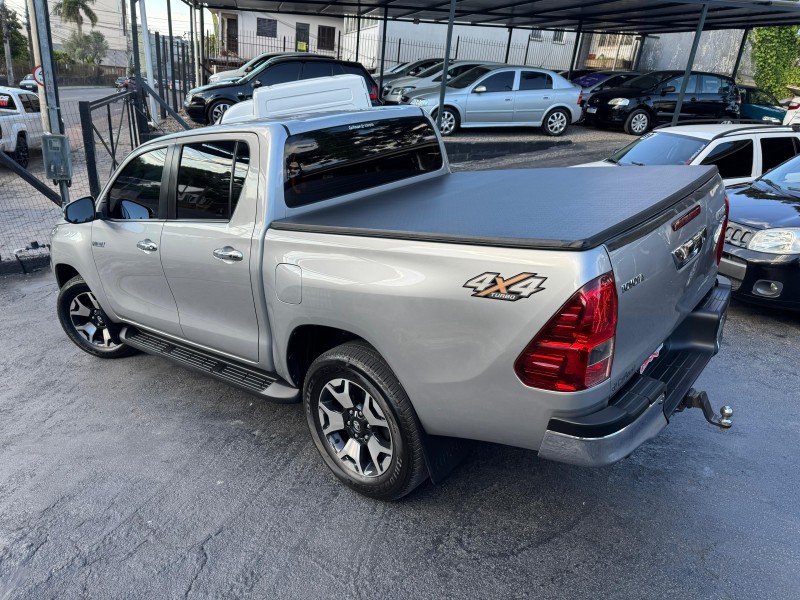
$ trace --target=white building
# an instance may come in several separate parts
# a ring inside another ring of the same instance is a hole
[[[128,62],[126,39],[123,33],[123,14],[128,14],[122,10],[125,0],[95,0],[91,7],[99,19],[93,28],[87,19],[83,25],[83,32],[98,31],[104,36],[109,46],[109,50],[101,63],[102,65],[123,67],[127,66]],[[52,13],[56,0],[49,0],[51,34],[54,48],[61,50],[64,43],[76,28],[75,23],[62,21],[60,17]]]

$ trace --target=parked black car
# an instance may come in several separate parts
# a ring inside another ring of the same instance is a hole
[[[729,219],[719,272],[731,279],[734,296],[747,301],[793,310],[800,310],[800,155],[787,161],[748,185],[732,186],[727,189],[730,206]]]
[[[585,116],[587,123],[602,127],[613,125],[622,125],[627,133],[634,135],[643,135],[657,123],[670,120],[675,110],[683,78],[683,71],[654,71],[629,80],[618,87],[597,92],[591,97],[586,105]],[[735,83],[729,76],[700,72],[691,72],[680,115],[680,120],[695,119],[715,119],[723,121],[739,117],[740,93]]]
[[[189,90],[184,102],[184,108],[189,117],[194,121],[202,124],[215,123],[231,105],[252,97],[255,88],[289,82],[301,79],[309,79],[333,75],[354,74],[362,76],[365,80],[371,98],[374,104],[380,104],[378,97],[378,86],[366,70],[360,63],[337,60],[330,57],[291,55],[272,59],[240,80],[219,82]]]

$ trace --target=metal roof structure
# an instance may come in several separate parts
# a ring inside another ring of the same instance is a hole
[[[585,32],[604,32],[651,34],[696,30],[704,5],[709,5],[703,30],[740,29],[756,27],[800,24],[800,2],[784,0],[515,0],[457,0],[453,23],[470,25],[541,29],[581,30]],[[210,9],[226,9],[341,17],[358,15],[369,18],[383,18],[384,14],[392,20],[448,23],[450,0],[308,0],[293,2],[283,2],[268,0],[199,0],[197,4]]]

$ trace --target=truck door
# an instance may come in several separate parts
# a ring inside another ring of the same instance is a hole
[[[178,165],[171,194],[169,219],[165,222],[162,237],[162,261],[168,282],[177,303],[182,331],[186,340],[247,361],[255,362],[259,359],[258,346],[259,334],[252,283],[256,281],[257,265],[250,262],[257,258],[257,245],[252,248],[257,206],[257,173],[249,168],[251,157],[257,165],[257,139],[241,133],[237,139],[219,138],[177,146],[174,164]]]
[[[514,106],[514,83],[516,75],[516,71],[502,71],[500,72],[493,72],[471,86],[471,91],[466,101],[465,123],[499,123],[512,121]]]
[[[161,262],[161,236],[166,214],[166,176],[164,167],[169,153],[169,146],[163,146],[137,155],[125,165],[107,189],[105,200],[106,219],[94,221],[92,225],[92,252],[104,290],[114,312],[126,320],[173,335],[181,335],[177,307],[169,288]]]

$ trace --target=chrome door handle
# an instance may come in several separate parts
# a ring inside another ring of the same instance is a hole
[[[219,260],[228,261],[239,261],[243,260],[243,254],[239,251],[229,246],[224,247],[213,250],[213,256]]]
[[[550,96],[543,96],[544,101],[545,100],[549,100],[550,98]]]
[[[508,102],[512,101],[512,98],[506,98],[504,99],[507,103]]]
[[[136,243],[137,248],[145,252],[154,252],[158,250],[158,246],[151,239],[145,239],[140,241]]]

